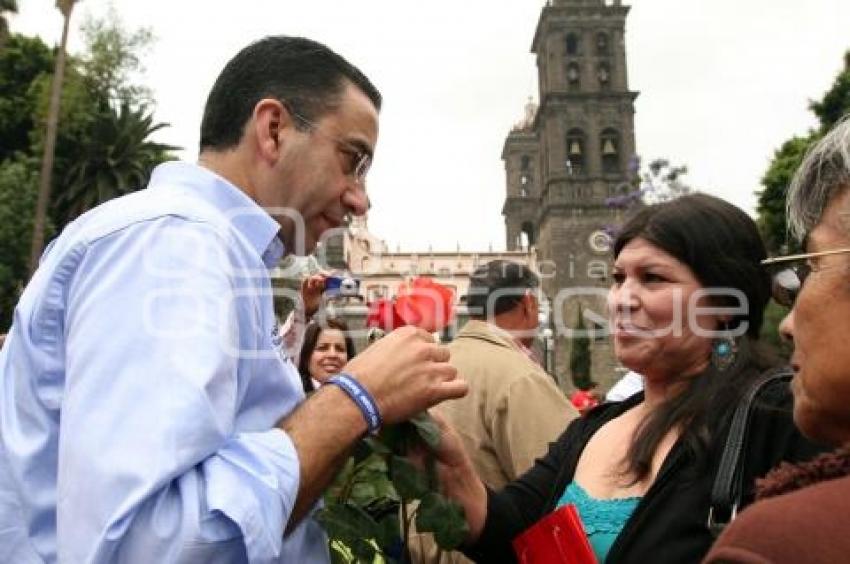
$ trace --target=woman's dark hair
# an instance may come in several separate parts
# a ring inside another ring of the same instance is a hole
[[[735,316],[725,328],[731,331],[747,329],[738,340],[738,353],[734,365],[722,371],[711,365],[703,374],[682,376],[683,391],[657,407],[640,425],[626,455],[626,473],[639,481],[649,474],[654,454],[659,444],[671,429],[681,428],[683,442],[696,456],[699,463],[706,463],[709,451],[715,448],[714,439],[749,384],[765,369],[777,363],[777,357],[767,348],[757,343],[763,320],[764,310],[770,297],[770,277],[760,263],[766,256],[766,250],[755,223],[746,213],[726,201],[704,194],[695,194],[643,208],[627,221],[615,240],[613,251],[615,259],[629,242],[639,238],[659,248],[689,267],[703,288],[729,288],[738,290],[747,298],[744,305],[731,296],[713,298],[716,307],[734,307],[745,305],[745,313]]]
[[[302,37],[270,36],[248,45],[228,62],[214,83],[206,103],[200,131],[200,150],[226,150],[237,145],[256,104],[263,98],[273,98],[282,102],[307,120],[314,122],[338,105],[346,83],[351,83],[361,90],[379,110],[381,105],[381,95],[365,75],[339,55],[320,43]]]
[[[302,347],[299,359],[298,370],[301,378],[305,393],[309,393],[315,390],[315,389],[309,369],[310,359],[314,351],[322,331],[326,329],[336,329],[343,333],[346,349],[346,353],[349,360],[355,356],[356,350],[353,341],[348,332],[348,325],[341,319],[327,319],[321,324],[315,321],[310,322],[306,328]]]

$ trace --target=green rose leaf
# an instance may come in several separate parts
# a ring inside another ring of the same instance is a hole
[[[331,539],[338,539],[354,550],[353,543],[358,540],[373,538],[379,533],[379,527],[366,511],[353,504],[348,503],[326,506],[317,512],[316,519],[325,530]]]
[[[391,454],[391,449],[381,440],[372,437],[368,437],[360,441],[367,445],[375,454]],[[386,431],[382,431],[382,434]]]
[[[397,507],[395,512],[387,515],[378,521],[379,533],[376,537],[379,546],[386,548],[395,546],[400,543],[401,535],[401,530]]]
[[[430,414],[426,412],[422,412],[413,417],[410,422],[415,428],[420,438],[432,449],[436,449],[439,445],[441,437],[440,430],[436,422]]]
[[[350,544],[350,548],[358,563],[367,564],[371,564],[374,562],[377,551],[376,546],[370,542],[364,539],[358,539]]]
[[[350,564],[351,560],[350,555],[350,550],[338,541],[332,541],[329,548],[331,564]]]
[[[386,451],[396,454],[402,455],[406,453],[410,438],[415,432],[410,424],[406,422],[397,424],[384,426],[381,431],[378,437],[378,442],[384,445]]]
[[[404,500],[408,500],[417,499],[429,492],[429,486],[426,474],[418,469],[408,459],[398,456],[393,456],[390,460],[389,468],[390,472],[390,477],[398,495]]]
[[[370,457],[374,450],[372,447],[372,443],[366,440],[362,440],[355,443],[351,456],[355,463],[359,463],[364,460]]]
[[[458,504],[445,498],[439,494],[432,492],[426,495],[421,499],[416,516],[416,527],[421,532],[432,532],[439,547],[445,550],[453,550],[461,544],[468,534],[468,527],[463,510]]]

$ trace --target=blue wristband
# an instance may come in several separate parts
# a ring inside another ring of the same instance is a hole
[[[350,396],[361,412],[367,424],[368,432],[373,435],[377,434],[380,430],[382,424],[382,420],[377,405],[372,397],[369,393],[352,375],[341,373],[328,378],[327,383],[335,384]]]

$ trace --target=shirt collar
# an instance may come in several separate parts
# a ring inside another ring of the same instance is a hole
[[[260,206],[239,188],[227,180],[203,166],[179,161],[172,161],[157,166],[153,171],[150,182],[150,188],[166,187],[175,183],[191,189],[195,195],[225,215],[230,223],[252,246],[268,268],[276,266],[285,252],[284,246],[278,236],[280,225]]]

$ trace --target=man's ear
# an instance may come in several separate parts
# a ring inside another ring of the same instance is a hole
[[[526,292],[522,297],[522,301],[525,314],[528,317],[534,317],[536,320],[537,314],[535,313],[534,302],[534,298],[530,292]]]
[[[262,157],[269,160],[277,160],[283,145],[284,133],[287,129],[295,126],[292,117],[282,102],[272,98],[264,98],[255,105],[252,117],[248,124],[250,131],[245,132],[253,137],[259,152]]]

